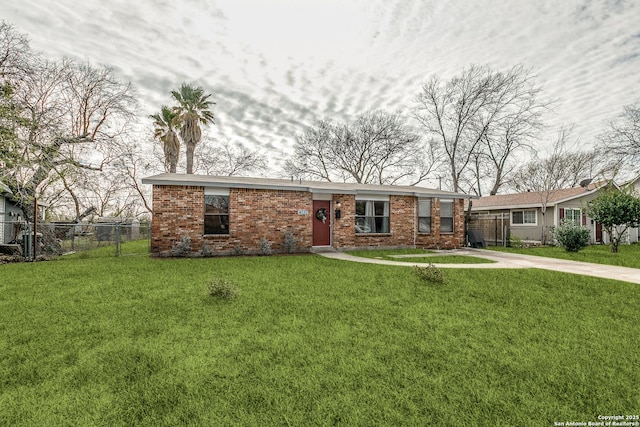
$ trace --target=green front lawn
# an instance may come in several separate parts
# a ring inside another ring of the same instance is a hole
[[[0,377],[0,425],[23,426],[46,425],[118,426],[241,425],[245,426],[370,425],[553,425],[554,421],[597,421],[597,415],[637,413],[640,396],[640,355],[636,340],[640,324],[638,285],[540,270],[445,270],[446,285],[420,283],[412,268],[353,263],[312,256],[246,257],[211,259],[152,259],[144,257],[96,258],[79,255],[82,259],[64,258],[58,261],[0,266]],[[243,294],[236,300],[216,301],[207,295],[207,282],[215,276],[236,281]]]
[[[622,266],[636,268],[640,268],[640,244],[633,244],[631,245],[620,245],[617,253],[611,253],[609,245],[591,245],[577,253],[567,252],[562,248],[557,246],[540,247],[520,248],[488,247],[490,249],[507,252],[556,258],[595,263]]]
[[[377,249],[355,250],[350,250],[345,252],[351,255],[360,257],[375,258],[388,257],[391,255],[410,255],[414,254],[418,255],[425,254],[435,254],[435,252],[430,250],[420,249],[413,249],[409,248],[407,249]]]
[[[356,250],[348,251],[347,253],[354,256],[410,263],[455,264],[466,264],[489,263],[494,263],[494,261],[478,257],[461,255],[441,255],[432,251],[420,249],[391,249],[387,250]],[[413,254],[419,255],[414,257],[394,257],[394,255],[411,255]]]

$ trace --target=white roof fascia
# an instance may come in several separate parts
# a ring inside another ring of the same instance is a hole
[[[596,192],[602,188],[604,187],[603,185],[603,187],[599,187],[592,190],[588,190],[581,194],[556,201],[555,204],[559,204],[564,203],[568,201],[574,200],[585,196],[590,195]]]
[[[477,211],[494,210],[504,210],[525,209],[529,209],[542,208],[542,203],[535,204],[526,204],[504,205],[494,205],[482,207],[476,207],[472,206],[471,212]],[[555,204],[550,202],[546,206],[552,206]]]
[[[196,186],[214,188],[239,188],[309,192],[320,194],[397,195],[420,197],[458,198],[475,198],[474,196],[431,189],[418,187],[401,186],[395,188],[388,186],[379,190],[372,188],[361,189],[357,188],[360,184],[345,183],[315,182],[302,181],[298,185],[299,181],[273,180],[281,182],[259,182],[263,178],[254,178],[238,177],[238,181],[230,177],[215,177],[212,181],[210,176],[194,175],[190,176],[178,175],[174,177],[164,177],[160,175],[142,178],[142,183],[156,185]],[[423,191],[415,191],[417,187]],[[256,182],[250,182],[253,178]]]

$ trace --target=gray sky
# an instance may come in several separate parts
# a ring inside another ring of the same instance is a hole
[[[131,80],[138,92],[143,120],[163,104],[171,103],[170,91],[186,81],[202,86],[215,102],[216,126],[206,132],[213,138],[268,151],[276,172],[280,161],[290,153],[296,135],[323,116],[344,121],[370,109],[409,112],[422,85],[434,73],[447,80],[470,64],[487,64],[498,70],[521,63],[538,72],[544,97],[558,100],[554,111],[547,116],[548,138],[552,138],[561,125],[575,125],[574,135],[587,147],[608,121],[620,113],[623,106],[640,100],[640,1],[636,0],[383,0],[194,0],[186,1],[142,0],[22,0],[0,2],[0,17],[28,35],[33,48],[55,59],[66,56],[112,66],[123,80]]]

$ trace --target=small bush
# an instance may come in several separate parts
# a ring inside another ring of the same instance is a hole
[[[211,257],[215,255],[215,253],[213,249],[207,245],[205,244],[202,249],[201,251],[201,255],[204,257]]]
[[[186,236],[182,236],[180,241],[174,243],[171,250],[171,256],[177,257],[182,256],[186,256],[191,253],[191,237],[184,235]]]
[[[430,262],[428,267],[414,267],[414,270],[417,276],[422,280],[429,283],[440,284],[444,284],[446,281],[443,271]]]
[[[286,253],[291,253],[295,252],[297,245],[297,241],[292,231],[287,231],[284,233],[284,237],[283,248]]]
[[[215,278],[209,283],[208,288],[208,292],[210,296],[215,298],[222,299],[230,299],[237,298],[241,293],[240,289],[233,282],[226,279],[220,278]]]
[[[260,239],[260,251],[262,255],[271,255],[273,251],[272,248],[271,242],[266,239],[264,237]]]
[[[509,247],[516,248],[523,248],[524,246],[522,239],[516,236],[510,236],[509,239]]]
[[[244,248],[240,245],[236,245],[233,250],[235,255],[239,256],[244,254]]]
[[[553,230],[553,236],[557,241],[559,246],[561,246],[568,252],[577,252],[589,245],[590,233],[588,229],[574,224],[573,221],[567,220],[563,220],[560,225]]]

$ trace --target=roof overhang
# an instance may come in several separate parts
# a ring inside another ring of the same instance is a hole
[[[429,198],[446,198],[467,199],[476,198],[475,196],[415,186],[374,185],[351,183],[342,183],[279,179],[200,175],[188,174],[161,174],[141,179],[143,184],[178,186],[197,186],[211,188],[236,188],[309,192],[315,194],[399,195]]]
[[[4,184],[1,181],[0,183],[0,195],[4,195],[13,196],[13,194],[9,187]]]

